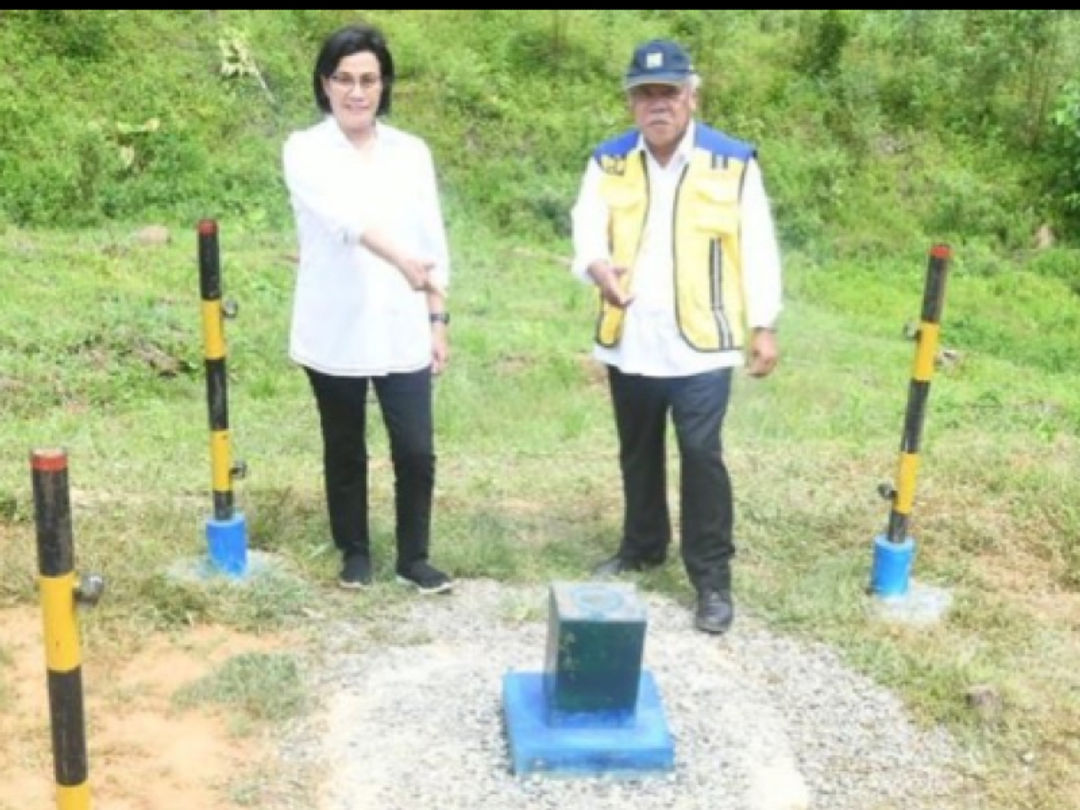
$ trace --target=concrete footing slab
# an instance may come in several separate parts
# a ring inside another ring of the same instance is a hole
[[[887,596],[871,596],[870,609],[874,616],[885,621],[914,625],[932,625],[942,620],[952,603],[952,594],[947,589],[920,583],[910,579],[907,590],[903,594]]]
[[[503,706],[513,771],[518,776],[539,773],[566,776],[585,776],[636,777],[653,772],[668,772],[674,768],[674,746],[657,686],[651,672],[642,669],[636,706],[630,723],[623,716],[609,723],[599,716],[593,724],[551,725],[543,672],[509,672],[503,679]]]
[[[172,580],[189,583],[219,582],[244,586],[262,578],[279,572],[281,562],[272,555],[257,551],[248,551],[243,574],[235,574],[224,571],[207,555],[177,560],[166,570],[166,576]]]

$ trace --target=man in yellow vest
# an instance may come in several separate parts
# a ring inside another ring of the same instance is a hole
[[[734,368],[744,364],[750,376],[763,377],[774,369],[778,356],[775,327],[781,307],[780,259],[772,219],[754,147],[694,120],[700,79],[687,54],[675,41],[653,40],[636,47],[623,84],[636,127],[599,145],[589,160],[572,214],[575,275],[597,286],[599,305],[593,356],[607,367],[619,441],[624,501],[623,535],[617,553],[594,569],[594,576],[604,577],[658,565],[665,561],[672,534],[666,494],[665,437],[668,412],[672,417],[681,458],[681,555],[696,593],[695,627],[709,633],[725,633],[733,619],[730,560],[734,553],[732,491],[721,448],[721,433]]]

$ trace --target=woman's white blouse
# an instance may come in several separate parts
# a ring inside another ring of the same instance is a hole
[[[378,121],[374,149],[365,157],[350,144],[331,115],[320,123],[290,135],[283,146],[284,175],[295,216],[299,251],[288,355],[293,361],[326,374],[345,376],[372,376],[419,370],[431,363],[432,343],[426,293],[412,290],[399,270],[358,243],[365,230],[374,228],[402,250],[435,262],[432,280],[445,291],[449,286],[449,259],[433,161],[425,141]]]

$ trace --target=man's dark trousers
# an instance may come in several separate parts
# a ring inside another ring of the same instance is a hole
[[[623,538],[619,553],[625,560],[647,564],[663,561],[672,538],[666,491],[666,465],[665,440],[667,413],[672,415],[681,458],[681,553],[690,581],[698,591],[730,589],[730,558],[735,554],[732,535],[733,507],[730,478],[722,459],[721,430],[730,394],[732,370],[728,368],[682,377],[651,377],[623,373],[609,366],[609,382],[619,437],[625,508]]]

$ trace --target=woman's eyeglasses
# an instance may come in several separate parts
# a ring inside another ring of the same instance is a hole
[[[373,73],[368,73],[356,76],[346,73],[341,73],[335,72],[329,76],[330,81],[335,87],[344,92],[347,92],[355,86],[359,86],[360,90],[364,91],[368,91],[381,84],[382,79],[380,75]]]

